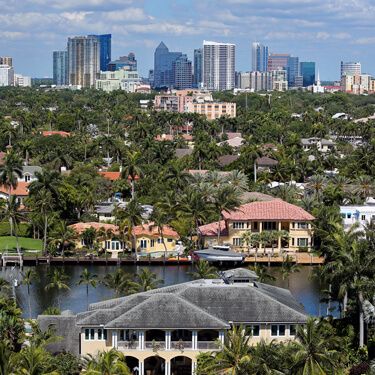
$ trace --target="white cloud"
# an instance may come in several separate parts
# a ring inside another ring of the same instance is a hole
[[[146,15],[146,14],[142,8],[129,8],[125,9],[115,11],[105,12],[104,11],[103,16],[107,19],[113,21],[136,21],[151,20],[154,18],[153,17]]]

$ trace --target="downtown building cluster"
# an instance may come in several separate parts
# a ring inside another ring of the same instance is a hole
[[[136,92],[142,90],[149,91],[149,87],[143,85],[137,70],[137,61],[134,53],[130,53],[126,56],[121,56],[116,60],[112,60],[111,34],[106,34],[102,35],[97,35],[79,36],[68,38],[66,50],[53,52],[53,84],[59,87],[90,88],[101,89],[108,92],[115,90],[123,90],[129,92]]]
[[[22,74],[16,74],[13,65],[13,58],[8,56],[0,56],[0,87],[9,86],[27,87],[31,86],[31,77],[20,75]]]

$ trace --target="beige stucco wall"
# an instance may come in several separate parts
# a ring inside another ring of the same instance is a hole
[[[143,235],[141,236],[137,236],[136,239],[136,247],[137,251],[148,252],[146,253],[160,252],[164,252],[165,250],[170,251],[174,251],[176,246],[176,239],[171,237],[165,236],[164,237],[164,245],[162,242],[158,244],[158,237],[154,237]],[[141,240],[146,241],[147,245],[147,247],[141,249]],[[151,240],[154,240],[154,245],[152,248],[151,245]],[[168,238],[169,239],[173,240],[170,242],[168,242]]]

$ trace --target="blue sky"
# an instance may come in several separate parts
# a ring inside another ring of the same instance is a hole
[[[145,75],[153,65],[153,51],[162,39],[171,50],[182,51],[192,57],[193,49],[201,46],[203,39],[236,43],[236,70],[249,70],[251,66],[250,55],[251,42],[256,41],[269,45],[271,51],[299,56],[301,61],[316,61],[323,80],[337,79],[339,75],[339,64],[341,60],[362,62],[363,71],[375,75],[375,0],[369,0],[0,0],[0,55],[12,55],[17,73],[40,77],[52,75],[52,50],[65,49],[67,37],[78,35],[112,33],[112,58],[132,52],[136,53],[140,72]]]

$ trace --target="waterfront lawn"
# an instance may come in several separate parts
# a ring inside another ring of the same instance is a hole
[[[36,250],[41,251],[42,249],[42,240],[23,237],[19,237],[19,244],[20,248],[27,251],[28,250]],[[0,237],[0,251],[16,249],[16,240],[14,236],[13,237],[9,236],[4,236]]]

